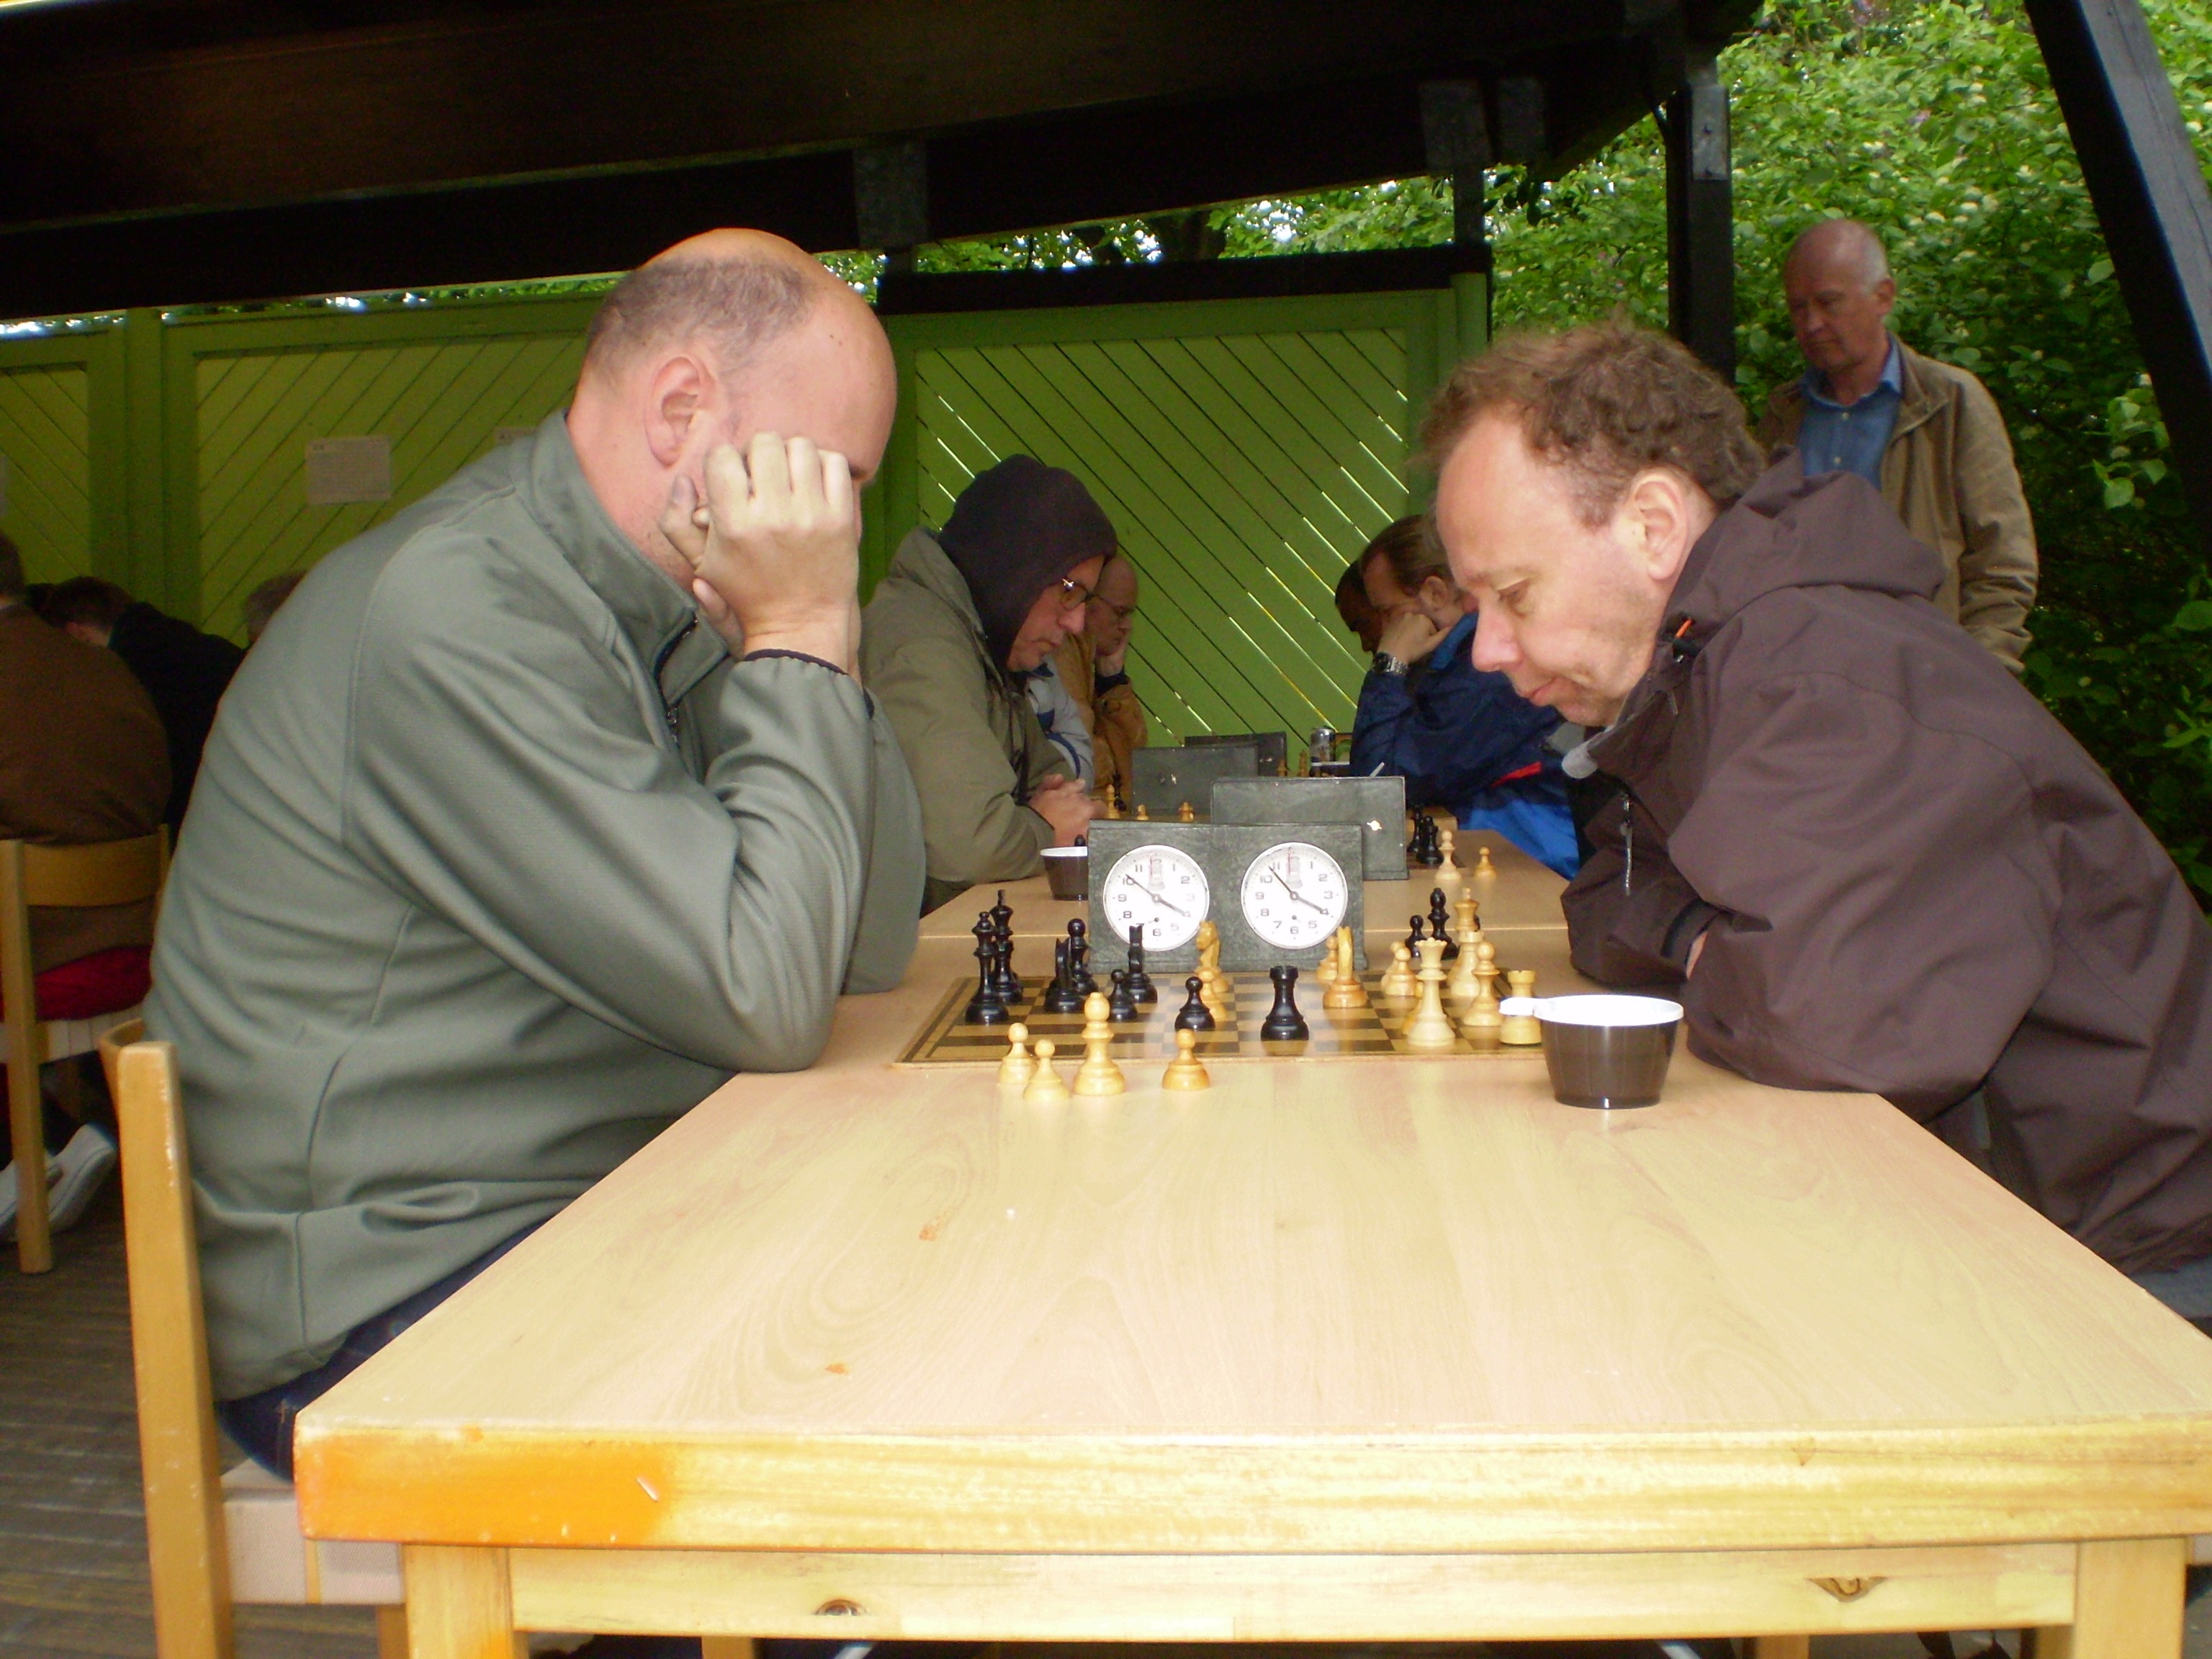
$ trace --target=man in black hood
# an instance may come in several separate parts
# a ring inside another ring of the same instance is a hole
[[[1037,874],[1043,847],[1073,844],[1091,821],[1092,802],[1037,723],[1020,678],[1043,665],[1063,641],[1085,625],[1085,607],[1116,543],[1111,523],[1075,475],[1018,453],[978,475],[963,493],[941,532],[918,528],[906,536],[864,615],[862,652],[865,681],[896,731],[921,795],[929,866],[925,906],[932,909],[971,885]]]

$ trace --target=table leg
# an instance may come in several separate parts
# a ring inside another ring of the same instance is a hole
[[[525,1659],[524,1640],[514,1630],[507,1551],[499,1548],[409,1545],[404,1553],[410,1659]]]
[[[1802,1635],[1771,1635],[1752,1638],[1750,1644],[1750,1659],[1810,1659],[1810,1636]]]
[[[2182,1655],[2188,1539],[2095,1540],[2081,1544],[2076,1577],[2075,1617],[2074,1626],[2035,1631],[2031,1650],[2037,1659],[2179,1659]]]
[[[377,1659],[409,1659],[406,1608],[403,1606],[376,1608]]]
[[[735,1637],[708,1637],[702,1638],[702,1659],[754,1659],[755,1645],[753,1638]]]

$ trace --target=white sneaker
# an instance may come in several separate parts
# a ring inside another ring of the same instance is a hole
[[[101,1186],[116,1168],[118,1161],[118,1146],[102,1130],[88,1124],[78,1128],[64,1148],[49,1161],[49,1173],[53,1182],[49,1200],[50,1230],[58,1233],[73,1227],[81,1218]]]

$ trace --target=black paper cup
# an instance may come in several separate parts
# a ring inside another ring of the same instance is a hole
[[[1059,900],[1079,901],[1087,898],[1088,874],[1088,848],[1083,847],[1045,848],[1042,854],[1053,897]]]
[[[1682,1012],[1680,1004],[1660,998],[1614,994],[1593,994],[1528,1000],[1541,1024],[1544,1051],[1554,1098],[1563,1104],[1587,1109],[1615,1109],[1649,1106],[1659,1102]]]

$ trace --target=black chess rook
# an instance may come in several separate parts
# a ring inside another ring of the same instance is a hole
[[[1090,947],[1086,924],[1079,918],[1067,923],[1070,982],[1079,994],[1087,995],[1098,990],[1098,986],[1088,966]]]
[[[1304,1041],[1310,1037],[1310,1028],[1295,1003],[1295,987],[1299,970],[1294,966],[1275,966],[1267,970],[1273,988],[1273,1004],[1261,1028],[1261,1038],[1270,1041]]]

